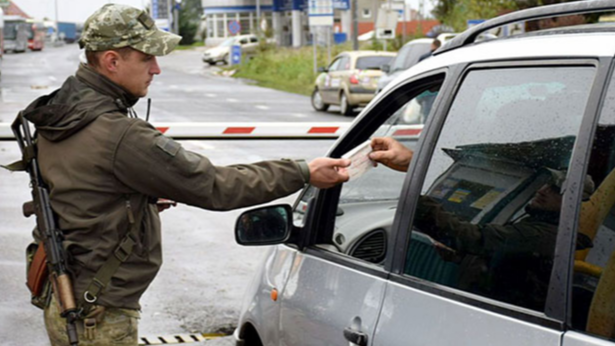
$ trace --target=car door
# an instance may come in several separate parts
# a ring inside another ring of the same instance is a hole
[[[572,205],[574,189],[565,184],[556,189],[552,171],[565,177],[567,168],[576,164],[572,157],[586,109],[591,106],[590,91],[603,71],[595,60],[575,61],[491,63],[451,67],[460,73],[455,88],[440,90],[442,99],[422,135],[421,144],[408,171],[406,185],[394,224],[396,251],[391,264],[391,272],[373,344],[380,346],[413,345],[496,345],[555,346],[561,344],[565,317],[557,313],[559,306],[565,304],[558,288],[559,279],[566,272],[555,253],[568,245],[556,237],[574,224],[574,220],[562,216]],[[547,208],[543,193],[551,198]]]
[[[336,91],[339,90],[339,80],[334,82],[332,77],[335,72],[339,69],[342,61],[345,56],[342,55],[334,59],[334,61],[330,64],[325,73],[324,80],[321,85],[319,89],[321,93],[322,100],[326,103],[333,103],[338,102],[337,99]]]
[[[610,75],[608,88],[596,126],[589,120],[586,133],[593,136],[585,136],[586,144],[581,152],[589,156],[587,167],[582,167],[581,182],[576,186],[582,186],[581,201],[576,204],[578,209],[576,233],[590,240],[592,247],[583,250],[568,251],[569,262],[572,262],[574,270],[571,278],[563,283],[562,288],[567,289],[570,300],[566,312],[569,330],[563,336],[563,346],[611,346],[615,345],[615,200],[615,82]]]
[[[305,192],[295,208],[295,224],[302,229],[304,250],[296,253],[285,287],[280,293],[279,346],[369,345],[376,325],[385,291],[388,272],[384,267],[385,259],[392,254],[386,241],[395,235],[390,231],[404,178],[404,174],[381,167],[375,167],[337,188],[318,191],[312,187]],[[373,137],[392,136],[409,148],[414,149],[422,128],[422,124],[407,124],[403,118],[408,104],[425,93],[436,93],[444,80],[444,72],[440,72],[420,78],[388,95],[377,104],[366,110],[349,132],[331,151],[330,156],[338,157]],[[428,113],[432,103],[425,105],[424,113]]]

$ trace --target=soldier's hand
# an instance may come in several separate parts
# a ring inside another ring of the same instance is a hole
[[[372,139],[371,145],[373,150],[369,155],[370,159],[378,163],[380,163],[394,170],[406,172],[413,156],[413,151],[407,148],[397,141],[389,137],[377,137]]]
[[[157,208],[159,213],[163,211],[172,207],[175,207],[177,204],[177,202],[171,200],[159,198],[156,204]]]
[[[324,189],[332,187],[343,182],[348,181],[349,176],[345,168],[350,165],[350,159],[316,158],[308,164],[310,172],[310,184],[318,188]]]

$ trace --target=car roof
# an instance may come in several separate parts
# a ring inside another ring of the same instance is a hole
[[[346,55],[352,58],[356,57],[371,56],[395,56],[396,54],[395,52],[375,51],[372,50],[368,51],[347,51],[340,53],[337,57]]]
[[[432,70],[456,64],[504,60],[559,58],[584,58],[611,57],[615,55],[615,32],[578,32],[570,33],[554,31],[550,35],[530,35],[485,41],[468,45],[436,55],[417,64],[402,73],[402,77],[398,78],[396,83],[389,84],[384,91],[394,87],[410,77]]]
[[[431,44],[434,40],[435,39],[427,38],[418,38],[420,39],[415,39],[410,41],[403,45],[405,46],[403,47],[417,44]]]

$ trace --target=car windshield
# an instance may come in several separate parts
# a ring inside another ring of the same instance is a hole
[[[431,43],[424,42],[426,43],[418,43],[405,46],[400,50],[391,67],[391,72],[401,70],[405,70],[416,64],[421,56],[430,51]]]
[[[235,41],[235,38],[229,38],[219,44],[219,47],[229,47],[233,45]]]
[[[357,59],[356,65],[356,69],[364,70],[367,69],[373,69],[380,70],[382,65],[387,64],[391,61],[392,57],[390,56],[365,56]]]

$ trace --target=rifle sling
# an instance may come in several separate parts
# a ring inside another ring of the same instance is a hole
[[[13,172],[18,171],[26,171],[28,166],[32,159],[36,157],[36,153],[35,144],[26,146],[25,145],[22,156],[22,160],[17,161],[12,163],[8,165],[2,165],[1,167]]]
[[[80,299],[79,305],[83,312],[83,316],[87,314],[95,304],[100,294],[109,283],[121,264],[125,262],[132,253],[138,238],[138,229],[129,200],[127,199],[126,203],[130,225],[130,230],[120,242],[104,264],[99,268],[91,282]]]

